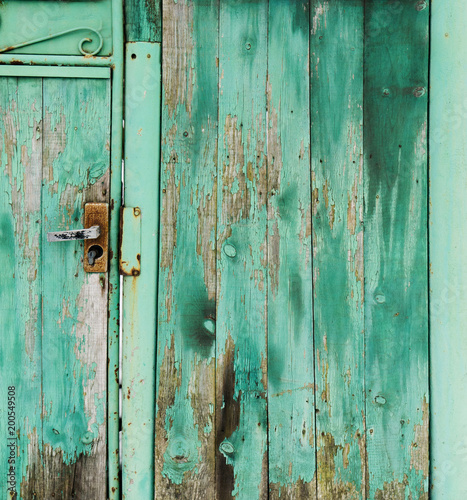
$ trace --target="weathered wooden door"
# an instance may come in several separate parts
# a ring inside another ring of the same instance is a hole
[[[114,31],[122,42],[121,8],[109,1],[57,3],[14,0],[0,5],[0,257],[3,262],[0,278],[0,497],[31,499],[106,499],[118,478],[114,459],[118,446],[118,381],[118,347],[115,361],[115,325],[118,321],[117,304],[111,294],[118,294],[116,228],[120,200],[121,132],[121,106],[116,106],[122,94],[117,75],[122,73],[121,50],[112,38],[111,19],[115,15]],[[89,254],[84,240],[49,241],[48,233],[80,229],[96,223],[100,229],[100,239],[89,240],[101,254]]]
[[[463,446],[454,447],[457,464],[449,454],[463,417],[459,386],[461,359],[447,376],[444,332],[464,346],[451,312],[462,306],[460,293],[447,309],[444,261],[449,261],[449,279],[456,282],[457,261],[439,248],[461,247],[444,220],[465,201],[461,187],[451,201],[452,186],[444,178],[445,161],[462,163],[465,143],[456,131],[455,149],[439,146],[435,173],[436,237],[430,243],[437,264],[432,281],[439,300],[432,324],[437,391],[429,413],[428,368],[428,171],[427,167],[429,2],[424,0],[152,0],[126,0],[125,180],[121,264],[123,277],[121,373],[119,378],[117,244],[121,180],[123,36],[122,2],[118,0],[44,1],[6,0],[0,4],[0,360],[0,496],[39,499],[61,498],[146,500],[155,498],[424,499],[429,497],[428,422],[431,417],[439,451],[430,474],[439,479],[432,498],[459,497]],[[110,245],[108,273],[86,273],[82,267],[86,257],[81,242],[48,243],[46,233],[83,227],[87,202],[110,202]],[[438,7],[437,47],[449,42],[454,9],[442,16]],[[456,407],[456,425],[446,440],[447,408]],[[461,63],[441,65],[444,53],[439,49],[437,68],[454,68],[459,81]],[[457,185],[463,186],[463,164],[454,171]],[[456,226],[461,228],[463,210],[455,213]]]
[[[320,498],[327,499],[376,498],[381,499],[428,498],[428,400],[427,171],[428,1],[310,1],[262,0],[162,1],[162,120],[161,231],[156,389],[155,498]]]
[[[106,77],[101,79],[73,78],[0,77],[1,227],[0,254],[4,263],[0,277],[0,318],[2,334],[0,338],[1,402],[9,402],[0,406],[4,442],[0,450],[3,477],[8,478],[6,490],[21,492],[21,498],[106,498],[106,415],[108,278],[106,273],[85,273],[83,266],[83,241],[47,242],[47,232],[83,227],[85,202],[109,202],[110,98],[109,70]]]

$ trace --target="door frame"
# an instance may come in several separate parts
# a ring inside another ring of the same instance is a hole
[[[119,217],[122,195],[123,101],[123,47],[124,43],[123,20],[123,2],[119,0],[111,0],[112,42],[112,56],[105,57],[84,55],[80,56],[68,55],[45,55],[12,53],[6,50],[0,54],[0,76],[13,76],[99,78],[101,74],[111,72],[111,121],[110,200],[109,257],[108,344],[107,399],[107,438],[108,496],[110,500],[120,499],[119,440],[119,366],[119,333],[120,281],[118,261]]]

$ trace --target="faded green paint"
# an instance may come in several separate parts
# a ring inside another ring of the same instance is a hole
[[[110,69],[106,68],[93,67],[89,68],[52,66],[44,66],[40,67],[17,65],[2,65],[0,68],[0,76],[34,77],[40,77],[77,78],[99,78],[110,79]]]
[[[120,273],[124,276],[136,276],[140,275],[141,267],[141,211],[140,207],[131,207],[125,206],[120,213],[121,242],[120,249]],[[126,159],[130,166],[132,162],[127,160],[128,155]],[[127,127],[127,135],[129,135]]]
[[[364,152],[365,209],[364,214],[365,326],[365,370],[367,445],[370,498],[428,498],[428,358],[427,257],[427,137],[428,41],[429,8],[426,2],[405,2],[393,4],[372,0],[365,2]]]
[[[270,0],[269,5],[268,56],[267,190],[268,194],[268,309],[267,313],[268,327],[268,378],[269,478],[271,498],[311,498],[316,496],[315,471],[315,453],[313,334],[311,230],[311,205],[309,71],[309,5],[305,0],[292,4],[285,0]]]
[[[23,477],[28,477],[28,466],[40,460],[38,445],[42,440],[40,415],[42,410],[41,393],[41,287],[40,252],[41,216],[40,193],[42,137],[42,84],[40,80],[30,79],[0,78],[0,105],[1,109],[0,128],[0,152],[1,218],[0,257],[5,264],[0,276],[0,317],[2,334],[0,338],[1,401],[0,410],[2,435],[9,438],[8,445],[13,442],[16,473],[15,478],[18,492]],[[15,387],[15,397],[16,415],[14,428],[7,427],[7,402],[8,387]],[[4,445],[0,449],[0,464],[6,475],[10,448]],[[6,482],[2,481],[2,495],[6,496]],[[36,178],[36,187],[30,184]]]
[[[143,2],[139,0],[127,0],[125,3],[125,33],[127,42],[161,42],[162,38],[162,16],[161,14],[162,0],[146,0]]]
[[[105,276],[85,275],[82,266],[82,244],[74,242],[54,245],[46,242],[46,231],[76,227],[82,224],[83,204],[92,192],[98,201],[105,201],[107,193],[101,191],[108,181],[109,149],[110,84],[108,80],[79,80],[2,78],[1,129],[2,140],[1,167],[2,190],[8,194],[2,209],[2,225],[7,237],[1,239],[2,250],[10,271],[0,287],[5,298],[4,329],[1,364],[2,380],[13,379],[6,384],[17,386],[17,490],[21,498],[28,498],[33,490],[40,497],[63,496],[68,497],[86,485],[90,495],[98,497],[105,493],[106,441],[106,333],[107,285]],[[0,463],[6,468],[5,448],[0,451]],[[6,418],[3,404],[0,411],[4,429]],[[7,401],[5,385],[1,390],[2,401]],[[98,312],[92,313],[91,302]]]
[[[155,498],[189,498],[194,490],[207,498],[215,498],[214,452],[215,433],[210,430],[214,424],[215,385],[214,374],[215,367],[216,277],[215,243],[216,205],[217,65],[217,7],[215,1],[174,2],[170,0],[163,2],[163,27],[164,33],[163,54],[161,207],[161,229],[156,391],[157,397],[155,463]]]
[[[27,54],[80,55],[79,44],[83,39],[90,39],[91,42],[84,41],[82,47],[85,52],[91,52],[97,49],[99,45],[99,38],[96,33],[85,28],[90,28],[100,33],[103,39],[103,46],[97,55],[104,56],[112,55],[112,18],[111,11],[115,6],[115,0],[102,0],[84,3],[79,1],[61,2],[18,0],[6,0],[0,5],[1,29],[2,34],[0,46],[0,52],[16,45],[50,36],[50,40],[35,43],[13,50],[17,54]],[[76,30],[70,33],[55,37],[54,35],[69,30]]]
[[[427,10],[424,2],[389,4],[379,2],[345,2],[227,1],[217,2],[167,2],[163,6],[164,82],[161,241],[156,439],[156,496],[183,496],[195,489],[212,498],[310,498],[426,498],[428,429],[426,273],[426,234],[423,230],[426,183],[426,147],[423,127],[427,103],[422,87],[426,87]],[[214,427],[198,408],[212,397],[212,346],[216,343]],[[388,204],[385,213],[374,211],[376,194]],[[394,347],[397,331],[392,324],[402,328],[404,343]],[[405,309],[391,311],[387,294]],[[390,148],[402,136],[400,157]],[[211,433],[216,435],[216,456],[212,455]],[[217,244],[217,261],[211,262],[213,245]],[[195,135],[200,125],[209,138]],[[205,358],[210,370],[199,374]],[[215,467],[215,492],[209,479]],[[413,179],[404,173],[408,171],[420,174]],[[212,68],[217,55],[218,73]]]
[[[125,79],[127,87],[125,95],[125,205],[139,209],[126,208],[125,212],[131,212],[132,224],[123,224],[121,261],[130,249],[137,253],[128,258],[129,264],[128,275],[123,277],[122,324],[122,425],[121,457],[122,461],[122,499],[135,500],[153,497],[154,451],[155,372],[157,281],[159,206],[159,178],[160,150],[159,141],[153,139],[160,137],[161,49],[160,44],[139,42],[126,44],[126,68]],[[139,261],[140,273],[134,273],[135,267],[131,265],[131,259]]]
[[[220,2],[219,31],[219,98],[217,240],[217,383],[216,429],[218,453],[215,461],[219,498],[235,497],[241,499],[267,497],[268,485],[267,436],[267,294],[268,285],[267,264],[268,259],[266,202],[268,193],[266,140],[268,127],[266,105],[268,1],[246,2],[229,1]],[[239,183],[239,190],[233,189],[235,178]]]
[[[430,97],[430,286],[431,391],[430,398],[430,424],[431,484],[430,497],[434,500],[444,500],[467,498],[467,483],[465,479],[465,467],[467,451],[467,429],[465,391],[467,348],[465,295],[467,280],[467,236],[466,232],[467,208],[465,192],[467,169],[467,120],[466,81],[467,11],[462,0],[447,0],[443,2],[432,2],[431,21],[431,74]]]
[[[318,498],[366,498],[366,474],[364,375],[364,331],[363,206],[363,0],[351,3],[311,1],[311,127],[313,194],[312,205],[314,305],[313,309],[315,348],[317,467]]]
[[[123,53],[124,34],[123,25],[123,6],[121,0],[112,0],[112,7],[111,11],[112,21],[113,54],[111,59],[112,69],[111,116],[110,192],[110,214],[109,243],[110,247],[108,277],[109,283],[108,320],[108,349],[107,386],[108,396],[107,405],[108,409],[107,418],[107,464],[108,494],[109,500],[120,500],[120,421],[119,408],[120,386],[119,374],[120,354],[119,343],[120,321],[119,313],[120,305],[120,279],[118,261],[119,219],[118,215],[120,211],[122,195],[122,160],[123,132],[122,128],[123,118],[123,83],[124,79],[123,68],[124,64]],[[105,60],[98,58],[85,58],[85,62],[91,60],[105,64]]]

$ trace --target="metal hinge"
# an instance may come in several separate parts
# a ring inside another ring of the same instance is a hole
[[[141,211],[139,207],[122,207],[120,211],[120,229],[119,268],[120,274],[124,276],[139,276],[141,272]]]

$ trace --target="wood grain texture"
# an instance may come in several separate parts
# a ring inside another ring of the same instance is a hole
[[[162,0],[127,0],[124,2],[125,14],[125,28],[126,42],[160,42],[162,39]]]
[[[43,83],[43,124],[42,217],[44,224],[42,235],[42,309],[43,465],[44,497],[67,498],[103,498],[106,494],[106,456],[107,302],[108,290],[106,274],[86,274],[82,268],[83,242],[56,244],[46,242],[46,233],[51,230],[69,229],[83,224],[84,204],[88,201],[108,201],[110,120],[110,81],[100,80],[45,79]]]
[[[369,475],[369,497],[379,499],[428,498],[428,353],[427,264],[427,143],[428,29],[429,12],[427,2],[397,2],[393,4],[374,0],[366,0],[365,6],[364,159],[365,210],[364,214],[365,322],[366,349],[365,364],[367,444]]]
[[[136,500],[154,497],[154,440],[156,332],[158,259],[159,191],[160,142],[152,139],[160,136],[161,76],[161,45],[156,43],[136,42],[126,44],[126,65],[125,78],[127,89],[125,100],[125,166],[124,175],[126,212],[130,211],[133,224],[121,225],[121,257],[128,242],[135,252],[133,258],[141,269],[140,273],[133,274],[135,269],[123,277],[122,316],[122,423],[120,455],[122,460],[122,495],[125,500]]]
[[[467,199],[465,195],[467,155],[467,101],[465,96],[466,68],[465,62],[467,42],[467,11],[463,2],[459,0],[449,0],[442,3],[432,2],[431,13],[431,54],[430,123],[429,127],[430,147],[430,343],[431,350],[430,359],[431,380],[430,393],[430,498],[434,500],[447,500],[457,498],[467,498],[467,482],[464,474],[467,452],[467,430],[465,392],[465,382],[467,375],[467,310],[465,303],[467,280],[467,235],[465,228],[467,217]]]
[[[2,226],[1,250],[10,271],[1,280],[4,329],[12,334],[2,336],[1,379],[7,381],[2,390],[15,385],[17,401],[16,481],[18,498],[104,498],[106,494],[106,378],[107,285],[105,275],[94,274],[84,275],[82,242],[47,243],[46,231],[82,227],[85,201],[108,201],[110,89],[109,80],[73,80],[29,78],[2,78],[1,125],[2,188],[7,194],[1,210]],[[6,432],[3,401],[8,400],[3,392],[1,431]],[[6,457],[2,454],[0,461],[6,472]]]
[[[309,68],[309,8],[307,0],[293,3],[282,0],[269,0],[268,52],[268,141],[267,145],[268,223],[267,243],[268,259],[268,410],[269,438],[268,442],[270,498],[302,499],[316,497],[315,468],[314,386],[312,284],[310,137]]]
[[[267,413],[267,293],[268,286],[267,263],[267,152],[266,147],[267,125],[266,100],[268,1],[221,1],[219,33],[219,148],[217,253],[218,261],[217,304],[217,391],[216,424],[217,442],[216,475],[218,498],[229,498],[233,496],[239,499],[268,498]]]
[[[40,79],[0,78],[0,85],[0,257],[3,263],[0,279],[0,323],[1,327],[0,344],[0,429],[5,441],[0,448],[0,466],[2,470],[1,495],[7,499],[7,471],[8,475],[8,485],[21,496],[25,496],[27,483],[31,491],[40,490],[41,480],[41,462],[40,451],[42,442],[41,407],[41,351],[41,232],[42,228],[40,187],[42,164],[42,84]],[[13,407],[7,406],[9,387],[14,387],[13,399],[15,416],[11,425],[7,425],[9,412]]]
[[[164,33],[163,56],[162,157],[161,188],[161,229],[156,398],[155,498],[215,498],[214,427],[215,390],[216,286],[216,260],[215,253],[217,190],[216,178],[217,164],[217,33],[218,9],[216,1],[173,2],[168,0],[163,3],[163,25]]]
[[[316,373],[316,421],[318,498],[366,498],[366,480],[367,474],[365,440],[364,361],[363,190],[363,0],[350,3],[311,1],[311,111],[311,124],[313,199],[312,203],[315,361]]]

